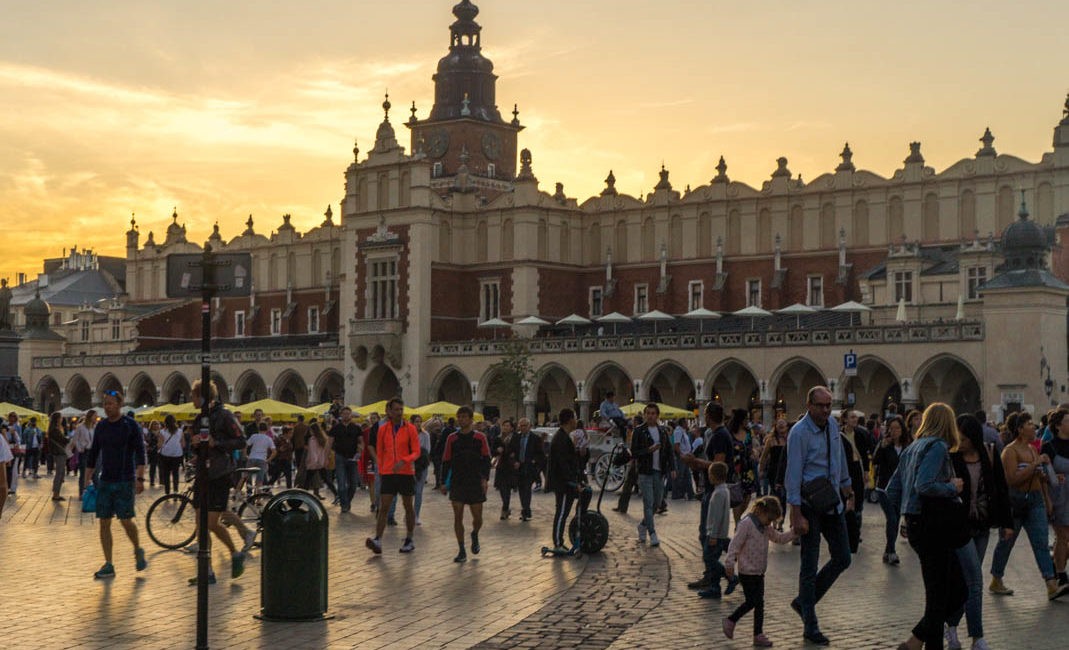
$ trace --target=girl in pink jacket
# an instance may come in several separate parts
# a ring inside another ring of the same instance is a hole
[[[766,496],[756,500],[747,515],[740,520],[729,546],[725,562],[727,578],[732,579],[738,562],[738,574],[746,600],[728,617],[723,620],[723,630],[726,637],[732,640],[737,622],[750,610],[754,610],[754,647],[772,647],[772,643],[763,632],[764,598],[764,576],[767,566],[767,559],[770,540],[783,545],[796,539],[793,531],[779,532],[772,525],[782,517],[782,508],[775,496]]]

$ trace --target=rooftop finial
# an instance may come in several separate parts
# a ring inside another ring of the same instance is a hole
[[[326,219],[322,225],[327,226],[333,226],[332,216],[333,216],[331,204],[330,206],[329,203],[324,214]]]
[[[602,196],[614,196],[618,193],[615,187],[616,179],[612,170],[610,170],[608,175],[605,180],[606,188],[601,193]]]
[[[416,115],[417,110],[416,105],[413,100],[410,109],[411,115],[409,119],[409,123],[412,124],[418,122]]]
[[[512,113],[513,117],[511,124],[513,126],[519,126],[520,124],[518,117],[519,113],[518,108],[518,104],[514,104],[514,109]]]
[[[1021,203],[1020,208],[1018,214],[1019,219],[1024,220],[1028,220],[1029,214],[1026,204],[1025,195],[1025,189],[1020,189],[1021,197]]]
[[[354,146],[353,148],[354,160],[359,160],[359,154],[360,150],[358,146],[358,142],[355,138],[354,141]]]
[[[904,161],[905,164],[909,164],[913,163],[922,164],[925,162],[924,158],[920,151],[921,147],[920,141],[916,141],[909,143],[910,153],[908,157]]]
[[[850,148],[848,142],[846,142],[840,156],[842,158],[842,162],[836,167],[836,171],[855,171],[855,167],[852,161],[852,157],[853,153]]]
[[[669,173],[662,161],[662,166],[659,175],[660,179],[658,183],[655,187],[655,191],[660,190],[671,190],[672,188],[671,184],[669,181]]]
[[[1069,94],[1067,94],[1063,110],[1063,119],[1061,122],[1062,125],[1069,125]]]
[[[176,206],[173,208],[172,219],[174,224],[177,225],[177,218],[178,218]]]
[[[995,150],[992,145],[995,138],[992,134],[989,126],[985,131],[983,135],[979,140],[983,145],[982,148],[977,151],[976,157],[985,157],[989,156],[992,157],[997,155]]]
[[[722,154],[715,169],[717,170],[717,175],[712,180],[713,184],[730,182],[726,172],[728,167]]]
[[[384,120],[387,121],[389,120],[389,112],[392,106],[389,100],[389,95],[388,90],[385,93],[385,99],[382,105],[385,115]]]

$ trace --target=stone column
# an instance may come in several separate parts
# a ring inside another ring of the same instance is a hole
[[[485,402],[482,400],[474,400],[472,404],[473,410],[478,413],[483,413]]]
[[[772,431],[775,424],[775,401],[771,399],[762,399],[763,424],[766,431]]]
[[[524,403],[525,411],[525,415],[531,422],[533,427],[536,425],[536,401],[526,401],[526,399]]]
[[[579,410],[579,419],[589,426],[589,423],[591,415],[591,404],[589,400],[578,400]]]

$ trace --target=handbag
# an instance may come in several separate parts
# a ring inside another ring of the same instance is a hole
[[[968,511],[962,499],[956,495],[952,497],[934,497],[921,495],[921,520],[924,531],[930,539],[945,540],[949,548],[956,549],[970,541],[972,529],[969,522]],[[956,477],[953,464],[948,462],[950,480]],[[931,450],[931,445],[926,452]]]
[[[821,476],[801,484],[801,496],[804,502],[818,514],[825,514],[837,509],[840,504],[840,498],[838,490],[827,476]],[[830,434],[825,427],[826,446],[829,472],[831,467]]]
[[[91,513],[95,514],[97,510],[97,489],[95,483],[90,483],[83,492],[81,504],[81,511],[84,513]]]

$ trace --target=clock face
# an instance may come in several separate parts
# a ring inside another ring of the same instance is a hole
[[[491,160],[495,160],[501,155],[501,144],[500,139],[495,133],[487,133],[482,136],[482,150],[487,159]]]
[[[439,129],[430,133],[427,143],[427,154],[433,158],[440,158],[445,155],[449,148],[449,144],[450,140],[448,132],[443,129]]]

